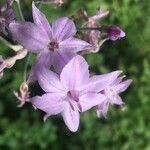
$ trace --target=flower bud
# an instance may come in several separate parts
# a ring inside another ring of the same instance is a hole
[[[106,33],[109,39],[113,41],[117,40],[123,37],[125,37],[125,32],[120,28],[116,26],[102,26],[101,29],[102,32]]]

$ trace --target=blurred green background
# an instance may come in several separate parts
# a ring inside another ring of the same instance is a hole
[[[43,115],[41,112],[32,110],[34,109],[28,104],[21,109],[16,107],[16,99],[13,94],[13,90],[18,90],[20,84],[23,79],[23,69],[26,59],[22,61],[18,61],[16,65],[11,69],[5,71],[5,75],[0,81],[0,150],[5,150],[9,149],[14,150],[32,149],[37,150],[43,149],[58,150],[108,150],[150,150],[150,16],[149,18],[150,10],[149,8],[150,4],[150,0],[145,0],[141,2],[141,0],[66,0],[64,5],[60,8],[56,9],[50,5],[42,6],[41,9],[46,15],[49,21],[54,19],[59,16],[65,16],[72,15],[81,8],[85,9],[90,15],[95,14],[96,8],[100,7],[109,10],[110,12],[109,16],[101,20],[101,24],[113,24],[118,25],[123,28],[126,33],[126,37],[115,42],[107,41],[102,47],[99,53],[95,54],[86,55],[87,60],[91,67],[91,71],[94,73],[105,73],[119,69],[123,70],[127,77],[133,79],[133,83],[127,91],[121,95],[126,105],[125,110],[115,107],[111,107],[106,118],[97,118],[96,114],[94,110],[81,114],[80,129],[75,133],[71,133],[66,127],[61,117],[59,116],[53,116],[44,123],[42,119]],[[31,0],[21,0],[26,20],[31,20]],[[7,56],[14,53],[2,43],[0,43],[0,55]]]

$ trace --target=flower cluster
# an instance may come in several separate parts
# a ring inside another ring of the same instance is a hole
[[[33,107],[41,110],[45,112],[44,121],[50,116],[60,114],[68,128],[73,132],[76,132],[79,126],[80,114],[94,107],[99,117],[101,115],[106,116],[110,104],[111,105],[117,105],[121,106],[124,104],[119,94],[120,93],[126,90],[132,81],[130,80],[123,80],[125,76],[120,74],[123,72],[119,70],[105,74],[92,76],[89,72],[89,65],[83,57],[83,53],[87,53],[97,52],[103,42],[109,39],[113,41],[125,36],[125,34],[119,27],[113,26],[101,26],[98,24],[98,20],[107,15],[109,12],[100,10],[94,16],[88,17],[85,11],[80,12],[80,16],[84,18],[83,30],[87,29],[84,34],[85,40],[77,38],[77,30],[73,20],[67,17],[60,17],[50,24],[43,13],[37,8],[33,1],[32,6],[33,18],[34,22],[20,21],[14,21],[9,24],[9,30],[14,41],[23,47],[18,51],[15,56],[6,59],[0,58],[0,76],[2,77],[4,68],[9,68],[13,66],[17,60],[24,58],[29,53],[37,53],[37,58],[26,81],[21,84],[19,92],[13,92],[20,102],[19,107],[21,107],[27,102],[31,103]],[[37,80],[44,93],[43,95],[31,97],[28,85]],[[101,34],[105,34],[105,38],[103,40]],[[12,6],[11,1],[6,6]],[[52,1],[55,2],[64,2],[62,1]],[[0,27],[4,27],[0,23]],[[14,20],[14,17],[10,18]],[[6,20],[6,22],[10,19]]]

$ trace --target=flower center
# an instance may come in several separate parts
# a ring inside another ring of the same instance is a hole
[[[79,111],[82,111],[82,108],[80,104],[78,96],[79,96],[78,93],[79,92],[73,91],[68,91],[67,95],[69,98],[69,103],[73,111],[74,110],[75,110],[73,101],[77,102],[76,103],[77,108],[78,106]]]
[[[113,97],[114,99],[117,95],[117,93],[113,88],[109,87],[111,88],[106,88],[105,90],[105,94],[106,94],[111,104]]]
[[[54,50],[59,48],[59,47],[58,43],[54,41],[50,42],[48,45],[48,49],[53,52],[56,51]]]

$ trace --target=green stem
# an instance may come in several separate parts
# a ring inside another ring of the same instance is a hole
[[[20,3],[20,0],[16,0],[16,1],[18,8],[20,16],[22,21],[25,21],[22,11]]]
[[[101,31],[101,29],[102,28],[98,27],[93,28],[95,27],[91,28],[86,27],[88,28],[76,28],[79,30],[86,30],[84,31],[88,30],[86,31],[92,30],[96,30]]]
[[[31,54],[28,54],[25,65],[24,70],[24,81],[27,81],[27,72],[29,61],[31,57]]]

